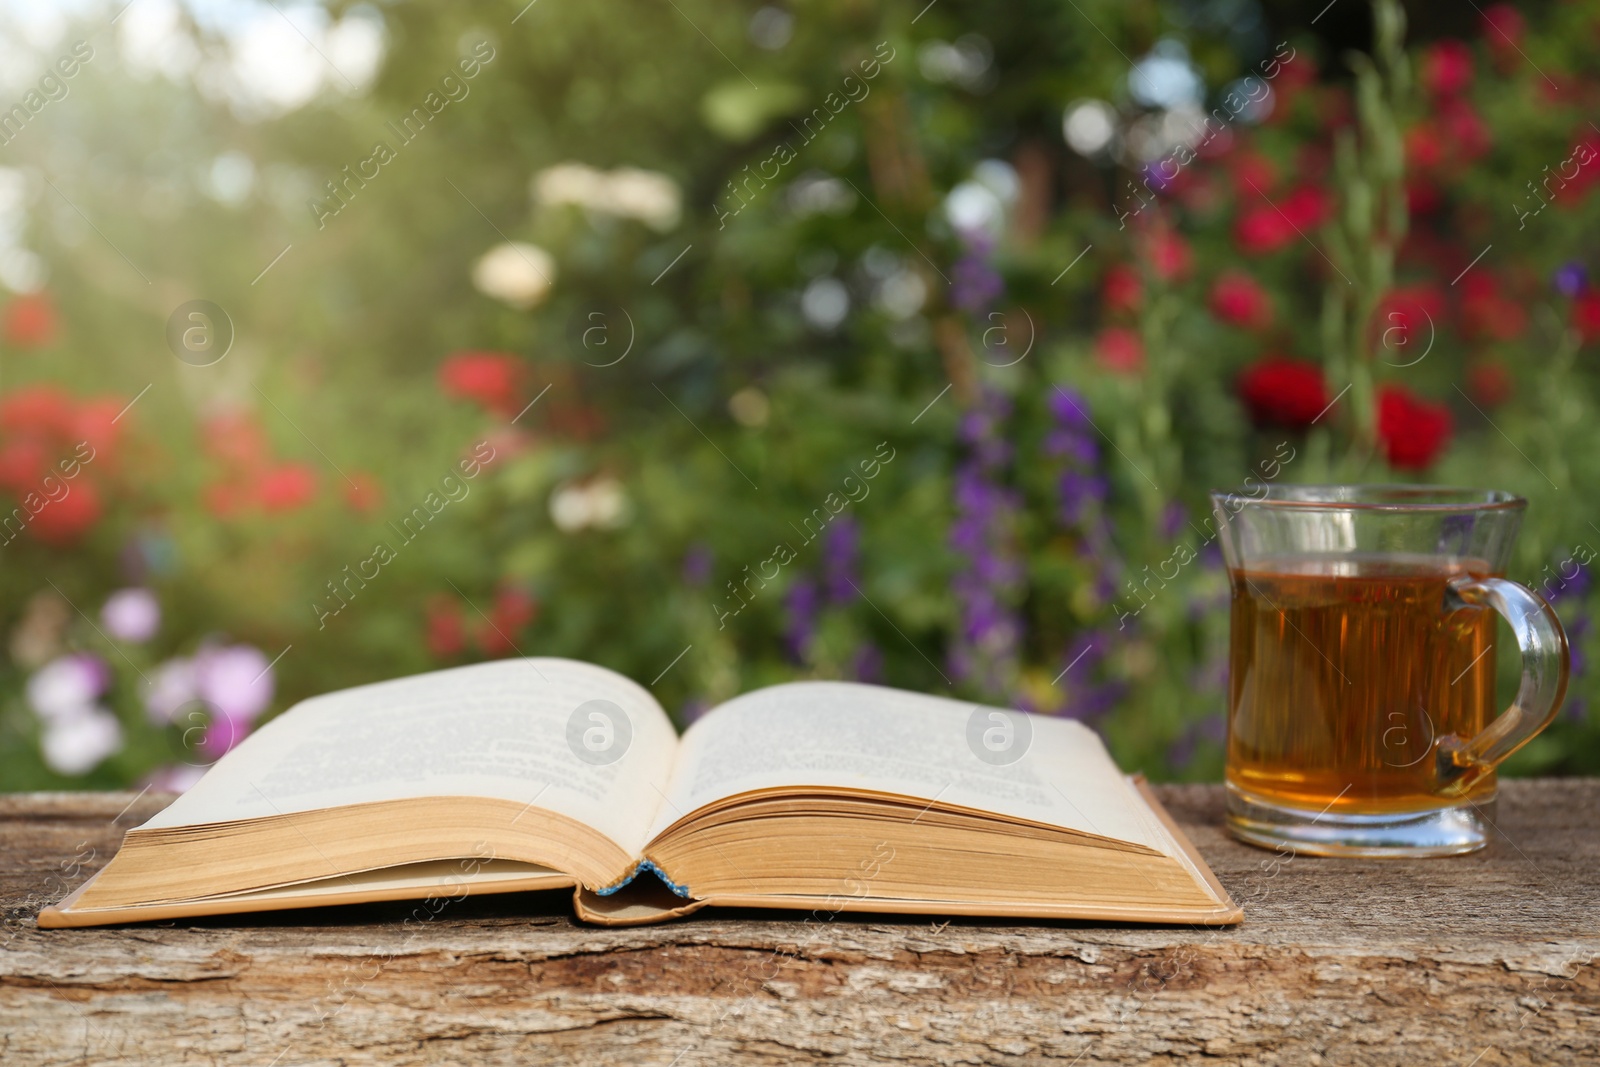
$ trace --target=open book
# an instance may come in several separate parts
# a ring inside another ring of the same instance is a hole
[[[681,737],[646,689],[609,670],[568,659],[532,658],[461,667],[327,694],[295,705],[218,761],[193,788],[128,835],[109,865],[38,919],[40,927],[65,927],[328,904],[573,887],[579,916],[610,925],[655,921],[711,904],[808,909],[1226,924],[1243,915],[1141,782],[1120,775],[1096,735],[1080,724],[861,684],[813,681],[776,686],[740,696],[709,712]]]

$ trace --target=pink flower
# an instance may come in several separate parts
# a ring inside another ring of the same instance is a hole
[[[197,696],[211,706],[217,716],[247,724],[253,721],[270,705],[276,685],[270,662],[261,651],[252,646],[241,645],[204,648],[195,658],[195,685]]]
[[[194,661],[187,659],[172,659],[163,663],[157,668],[144,696],[147,715],[151,722],[159,725],[173,722],[180,710],[186,705],[198,700],[198,694]]]
[[[161,614],[159,602],[151,591],[141,588],[130,588],[117,591],[108,598],[101,610],[102,624],[109,635],[118,640],[131,643],[142,643],[154,636],[160,626]]]

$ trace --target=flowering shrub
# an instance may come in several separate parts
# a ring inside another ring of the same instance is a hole
[[[1600,540],[1585,503],[1600,492],[1595,242],[1600,135],[1588,122],[1600,90],[1594,5],[1485,6],[1473,37],[1405,41],[1397,8],[1377,4],[1370,50],[1347,61],[1305,24],[1257,39],[1168,11],[1097,2],[973,21],[955,9],[794,14],[686,0],[615,19],[582,6],[536,5],[492,45],[464,13],[391,4],[380,74],[293,105],[222,98],[217,77],[136,77],[111,54],[68,103],[87,125],[29,126],[1,199],[0,410],[0,783],[9,788],[184,783],[273,714],[315,692],[493,656],[565,654],[612,666],[647,684],[682,722],[745,689],[804,676],[857,678],[1079,718],[1102,730],[1123,765],[1159,776],[1216,777],[1227,683],[1228,593],[1206,491],[1255,482],[1431,481],[1511,489],[1532,501],[1510,574],[1552,597],[1573,638],[1575,682],[1559,722],[1515,758],[1513,771],[1600,771],[1589,570]],[[494,49],[470,91],[333,211],[321,186],[434,84],[440,40]],[[170,131],[171,174],[150,175],[148,146],[120,132],[189,108],[208,118]],[[92,173],[61,190],[83,214],[66,213],[26,175],[83,173],[78,129],[98,129]],[[231,320],[177,318],[151,294],[204,292]],[[178,340],[227,329],[224,355],[197,359]]]

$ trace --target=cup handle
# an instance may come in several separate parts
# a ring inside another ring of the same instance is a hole
[[[1450,580],[1445,599],[1445,611],[1492,608],[1510,625],[1522,656],[1522,677],[1515,701],[1476,736],[1466,740],[1452,734],[1439,738],[1435,748],[1436,791],[1444,795],[1461,795],[1550,723],[1561,705],[1568,685],[1569,663],[1568,641],[1556,612],[1542,596],[1522,585],[1507,579],[1462,577]]]

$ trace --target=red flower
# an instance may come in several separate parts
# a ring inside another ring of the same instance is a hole
[[[20,497],[29,492],[39,490],[44,476],[50,472],[51,455],[44,442],[33,438],[18,438],[0,447],[0,486],[11,490]]]
[[[1282,212],[1295,227],[1304,230],[1321,224],[1331,214],[1331,200],[1326,192],[1314,186],[1302,185],[1293,190],[1278,205]]]
[[[1236,195],[1241,199],[1259,199],[1261,195],[1272,195],[1278,180],[1277,166],[1270,160],[1256,152],[1241,153],[1234,162],[1232,172]]]
[[[1321,223],[1328,216],[1330,205],[1327,194],[1314,186],[1301,185],[1275,203],[1263,201],[1242,211],[1236,223],[1235,237],[1242,251],[1249,253],[1264,253],[1278,250]]]
[[[1433,215],[1442,206],[1443,197],[1438,186],[1432,182],[1425,179],[1413,177],[1406,182],[1406,192],[1408,211],[1414,217]]]
[[[1514,57],[1519,48],[1525,31],[1525,19],[1516,7],[1509,3],[1497,3],[1485,9],[1482,14],[1482,31],[1485,40],[1498,59]]]
[[[1188,274],[1192,261],[1192,252],[1187,242],[1176,232],[1165,226],[1157,226],[1150,230],[1142,243],[1142,253],[1157,277],[1166,281],[1182,278]]]
[[[203,502],[207,510],[218,518],[226,519],[237,515],[248,503],[248,495],[243,486],[231,481],[223,481],[207,486],[203,492]]]
[[[1572,325],[1579,333],[1582,340],[1587,343],[1600,338],[1600,290],[1590,289],[1580,294],[1572,303]]]
[[[1268,253],[1280,249],[1293,240],[1296,235],[1294,229],[1278,210],[1265,202],[1248,206],[1241,211],[1235,225],[1235,240],[1241,251],[1250,254]]]
[[[127,401],[116,397],[107,397],[87,401],[80,405],[72,416],[71,436],[74,443],[85,442],[92,448],[98,457],[104,456],[116,440],[121,424],[117,421],[127,407]]]
[[[1442,165],[1445,154],[1445,144],[1436,126],[1430,122],[1423,122],[1407,130],[1405,136],[1405,146],[1407,161],[1410,167],[1415,170],[1432,170]]]
[[[524,368],[515,356],[505,353],[481,351],[463,351],[451,355],[439,368],[439,383],[447,395],[476,402],[489,412],[505,417],[517,415],[521,402],[521,390]]]
[[[1327,407],[1330,401],[1321,368],[1314,364],[1274,355],[1263,359],[1245,370],[1238,379],[1238,391],[1252,418],[1259,425],[1276,425],[1296,430],[1308,427]]]
[[[1102,301],[1107,311],[1114,313],[1137,310],[1142,300],[1142,285],[1137,270],[1125,264],[1114,264],[1106,272],[1102,285]]]
[[[306,465],[292,462],[277,465],[263,472],[255,487],[255,499],[266,512],[282,512],[296,510],[310,501],[314,495],[316,482],[314,472]]]
[[[1443,403],[1429,403],[1396,384],[1381,387],[1378,394],[1377,431],[1388,463],[1394,468],[1404,470],[1422,470],[1432,465],[1449,442],[1454,424],[1449,410]]]
[[[269,450],[266,436],[251,412],[234,410],[220,413],[207,418],[203,425],[204,448],[211,456],[232,467],[243,469],[252,469],[266,462]]]
[[[1101,367],[1114,373],[1128,375],[1137,374],[1144,366],[1144,353],[1141,340],[1136,331],[1120,327],[1110,327],[1101,331],[1095,342],[1094,357]]]
[[[497,592],[495,602],[486,619],[481,621],[474,629],[475,641],[482,653],[488,656],[503,655],[516,650],[515,635],[537,615],[537,603],[525,592],[509,587],[503,587]]]
[[[1261,330],[1270,326],[1273,318],[1273,308],[1270,296],[1251,276],[1241,271],[1227,270],[1215,280],[1210,293],[1210,310],[1221,321],[1250,330]]]
[[[1469,87],[1473,79],[1473,61],[1470,49],[1464,42],[1457,40],[1441,40],[1428,47],[1422,57],[1421,81],[1425,88],[1435,97],[1450,97],[1459,95]]]
[[[1384,357],[1390,362],[1406,364],[1420,357],[1430,344],[1445,313],[1446,302],[1444,294],[1436,285],[1425,283],[1394,288],[1380,301],[1375,317],[1375,328],[1380,334],[1378,343],[1392,355]]]
[[[32,519],[28,528],[38,540],[48,544],[60,546],[72,543],[84,534],[100,517],[102,509],[98,493],[93,484],[84,477],[67,483],[67,493],[58,499],[49,501]]]
[[[1272,82],[1275,98],[1274,106],[1266,121],[1270,124],[1285,121],[1292,113],[1295,102],[1307,87],[1314,83],[1318,73],[1315,61],[1307,52],[1296,51],[1290,60],[1281,64],[1277,76]]]
[[[426,645],[430,653],[438,659],[449,659],[459,655],[466,648],[466,636],[461,607],[451,596],[441,594],[429,599],[426,610]]]
[[[375,476],[362,472],[356,472],[351,475],[350,481],[343,483],[345,501],[353,510],[364,514],[372,512],[381,504],[383,497],[382,489]]]
[[[0,429],[17,433],[45,437],[59,441],[70,434],[73,415],[73,400],[68,394],[51,385],[37,385],[21,388],[0,400]]]
[[[509,634],[522,629],[534,620],[537,615],[538,607],[536,600],[527,592],[515,587],[507,586],[499,589],[490,617],[498,627]]]
[[[1523,304],[1504,295],[1498,279],[1487,270],[1481,268],[1469,272],[1461,283],[1461,319],[1463,330],[1469,337],[1482,337],[1494,340],[1512,340],[1520,336],[1527,327],[1528,313]]]
[[[22,348],[37,348],[46,347],[53,343],[57,334],[58,319],[53,302],[43,293],[18,296],[10,301],[5,308],[0,330],[8,344]]]
[[[1476,402],[1484,407],[1495,407],[1509,399],[1513,390],[1513,382],[1510,373],[1504,365],[1496,361],[1482,361],[1474,364],[1469,368],[1467,377],[1468,391]]]
[[[1452,161],[1458,163],[1471,162],[1487,154],[1491,147],[1491,134],[1487,125],[1470,103],[1463,99],[1451,99],[1441,106],[1439,116],[1444,138],[1449,147]]]

